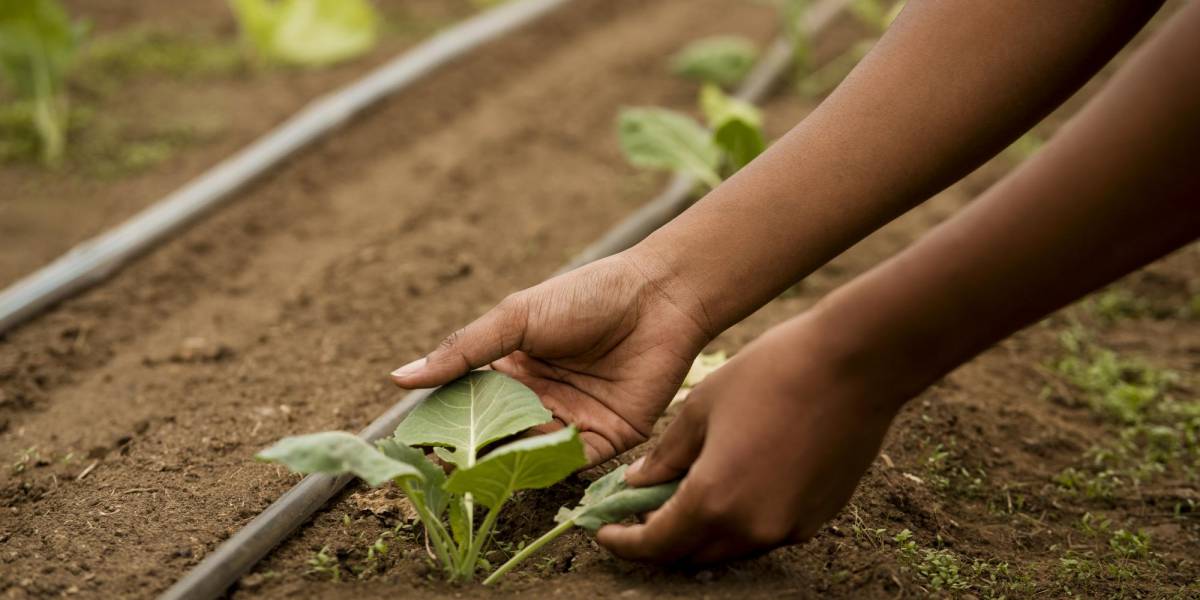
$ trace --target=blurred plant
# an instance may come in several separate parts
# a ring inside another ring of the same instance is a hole
[[[630,163],[641,168],[671,171],[691,175],[709,188],[715,188],[726,177],[731,175],[759,154],[765,147],[762,130],[761,113],[751,104],[726,95],[716,85],[709,83],[701,90],[700,105],[708,124],[709,130],[687,115],[667,109],[652,107],[623,109],[618,120],[618,131],[622,149]]]
[[[727,88],[736,84],[742,80],[753,66],[757,56],[757,50],[753,42],[741,36],[720,35],[694,41],[675,54],[671,60],[671,69],[675,74],[703,82],[709,82]]]
[[[228,0],[247,44],[263,59],[301,66],[323,66],[356,57],[370,50],[376,42],[379,18],[367,0]]]
[[[6,0],[0,3],[0,71],[17,95],[20,106],[12,112],[28,116],[28,121],[36,131],[41,157],[44,163],[57,164],[64,153],[68,113],[68,105],[65,93],[65,77],[84,33],[84,26],[72,22],[56,0]]]

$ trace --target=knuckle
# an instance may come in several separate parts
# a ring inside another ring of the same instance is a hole
[[[462,328],[451,333],[441,340],[438,346],[438,350],[447,351],[452,350],[456,348],[460,342],[464,332]]]

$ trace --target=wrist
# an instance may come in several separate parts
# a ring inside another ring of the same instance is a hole
[[[719,334],[724,328],[715,321],[697,285],[680,274],[668,256],[643,243],[615,256],[631,268],[640,279],[642,304],[646,314],[673,319],[680,318],[693,329],[692,336],[699,345],[697,351]]]
[[[860,306],[847,288],[829,295],[795,320],[804,320],[810,336],[819,341],[815,350],[833,373],[847,385],[859,387],[861,396],[868,398],[878,408],[895,411],[935,382],[948,371],[936,357],[938,349],[929,347],[929,339],[924,336],[915,336],[889,313],[891,308],[874,301]]]

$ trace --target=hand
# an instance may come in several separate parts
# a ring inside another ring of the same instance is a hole
[[[889,394],[866,389],[870,377],[860,377],[839,365],[829,336],[819,334],[812,318],[806,314],[768,332],[707,378],[687,397],[683,410],[651,452],[628,469],[626,480],[637,487],[683,478],[677,493],[641,525],[607,525],[598,531],[597,541],[622,558],[664,563],[703,564],[756,555],[782,545],[806,541],[843,507],[878,451],[899,404],[889,402]]]
[[[433,353],[392,373],[393,380],[403,388],[422,388],[444,384],[484,364],[518,379],[535,391],[557,420],[548,429],[570,424],[579,427],[590,464],[598,464],[648,439],[654,424],[673,397],[696,355],[712,337],[702,307],[686,287],[673,280],[654,257],[630,251],[590,264],[510,296],[482,317],[446,338]]]

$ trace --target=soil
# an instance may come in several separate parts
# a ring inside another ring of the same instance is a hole
[[[578,0],[575,4],[441,72],[265,177],[228,207],[98,287],[0,338],[0,588],[7,597],[148,597],[160,592],[299,479],[250,456],[283,435],[330,429],[358,430],[402,395],[384,377],[505,296],[543,278],[656,192],[665,180],[629,169],[616,146],[612,120],[622,105],[693,106],[696,87],[665,75],[665,58],[690,39],[713,33],[741,33],[764,42],[774,33],[774,15],[763,4],[705,0]],[[1069,596],[1200,597],[1200,520],[1195,447],[1135,478],[1120,464],[1097,490],[1065,481],[1064,471],[1098,474],[1096,447],[1113,448],[1130,429],[1093,409],[1088,390],[1060,372],[1064,336],[1176,374],[1161,393],[1176,403],[1195,403],[1200,349],[1200,248],[1191,246],[1125,279],[1114,288],[1031,327],[965,365],[909,405],[848,508],[811,542],[753,560],[699,572],[653,568],[614,560],[580,531],[567,534],[493,590],[438,582],[418,533],[402,522],[387,494],[352,487],[239,583],[233,597],[478,597],[495,595],[775,597]],[[130,106],[150,106],[212,89],[212,99],[234,96],[219,110],[244,123],[135,177],[99,181],[80,171],[51,176],[23,166],[0,168],[0,187],[58,201],[54,208],[4,204],[4,277],[31,268],[182,182],[280,119],[319,89],[350,78],[382,55],[323,74],[269,73],[244,81],[150,82],[130,88]],[[728,353],[918,238],[1016,165],[1003,155],[913,212],[887,226],[713,342]],[[511,545],[539,534],[600,470],[591,470],[545,492],[525,493],[500,526],[499,541]],[[180,27],[224,19],[210,2],[152,3],[112,0],[94,4],[98,26],[119,28],[149,17]],[[778,135],[813,107],[783,90],[767,106],[769,128]],[[865,32],[846,18],[818,42],[817,56],[828,58]],[[1097,87],[1092,86],[1038,128],[1048,135]],[[389,551],[371,560],[366,549],[382,537]],[[321,549],[335,570],[311,568]],[[63,225],[64,204],[84,222]],[[503,560],[503,544],[489,558]]]

